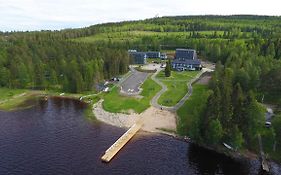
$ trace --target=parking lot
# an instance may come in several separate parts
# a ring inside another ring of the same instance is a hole
[[[121,85],[121,91],[122,93],[133,94],[139,93],[140,91],[139,87],[140,87],[143,82],[144,82],[148,75],[148,73],[140,72],[136,71],[135,69],[131,69],[132,73],[132,75],[125,80]]]

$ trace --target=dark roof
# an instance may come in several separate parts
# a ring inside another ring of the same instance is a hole
[[[196,56],[196,51],[192,49],[176,49],[176,52],[175,59],[197,59]]]
[[[149,54],[160,54],[160,52],[154,51],[149,51],[145,53]]]
[[[140,58],[141,57],[145,58],[146,57],[146,53],[144,52],[129,52],[130,55],[136,58]]]
[[[173,64],[185,64],[190,65],[188,64],[195,65],[200,65],[201,63],[202,62],[198,59],[196,59],[192,60],[192,59],[178,60],[175,59],[172,63]]]

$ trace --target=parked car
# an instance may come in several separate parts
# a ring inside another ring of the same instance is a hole
[[[102,91],[106,92],[109,92],[109,87],[107,87]]]
[[[272,127],[271,126],[271,122],[267,121],[266,123],[265,121],[265,126],[268,128]]]
[[[110,80],[112,81],[120,81],[120,78],[116,77],[115,77]]]

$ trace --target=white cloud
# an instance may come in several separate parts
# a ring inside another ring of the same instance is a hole
[[[54,0],[0,0],[0,14],[1,18],[0,23],[0,30],[4,31],[17,30],[26,30],[59,29],[73,27],[81,27],[103,22],[111,22],[127,20],[144,19],[154,17],[157,13],[161,16],[176,15],[188,15],[211,14],[249,14],[272,15],[281,15],[280,7],[281,3],[276,0],[259,1],[255,0],[188,0],[121,0]]]

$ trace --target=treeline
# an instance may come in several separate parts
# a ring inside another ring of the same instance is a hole
[[[268,94],[274,95],[275,102],[271,99],[267,99],[270,102],[274,102],[277,106],[281,107],[281,93],[280,89],[281,81],[280,77],[281,67],[281,62],[277,60],[270,54],[266,56],[261,55],[253,51],[249,47],[244,47],[240,44],[237,49],[232,50],[231,54],[227,57],[223,66],[219,60],[216,66],[216,70],[211,79],[209,86],[212,91],[206,103],[196,107],[195,113],[196,117],[187,133],[195,140],[201,143],[215,145],[223,143],[227,143],[236,149],[242,148],[248,148],[252,150],[258,150],[257,137],[259,133],[266,141],[264,146],[266,151],[272,153],[275,145],[280,145],[279,133],[280,127],[276,125],[270,128],[265,128],[265,108],[260,104],[264,99],[268,98]]]
[[[256,57],[266,57],[264,67],[260,68],[263,73],[257,77],[266,79],[271,68],[266,64],[275,64],[276,61],[281,59],[281,40],[280,17],[256,16],[247,16],[186,16],[155,18],[146,20],[101,24],[79,29],[69,29],[58,31],[24,32],[20,32],[0,33],[0,86],[5,86],[13,88],[31,88],[35,89],[54,88],[59,88],[71,92],[79,92],[91,89],[98,82],[104,79],[126,72],[129,63],[129,59],[126,51],[129,49],[134,49],[146,51],[151,50],[173,50],[180,47],[196,49],[201,59],[205,59],[215,62],[220,61],[224,66],[232,58],[240,57],[248,60],[247,53],[251,53]],[[114,38],[106,38],[102,41],[90,43],[77,42],[75,38],[97,35],[101,33],[125,33],[131,31],[153,31],[157,34],[140,36],[136,39],[114,40]],[[267,96],[272,96],[271,90],[264,86],[257,91],[267,92]],[[254,78],[249,73],[249,79]]]
[[[127,52],[123,50],[100,47],[93,44],[78,43],[65,40],[50,38],[43,34],[42,36],[36,34],[29,37],[25,34],[24,37],[5,37],[6,41],[1,41],[0,54],[0,87],[19,88],[42,89],[56,89],[68,92],[81,92],[95,89],[95,85],[105,79],[118,75],[126,73],[128,70],[129,58]]]

